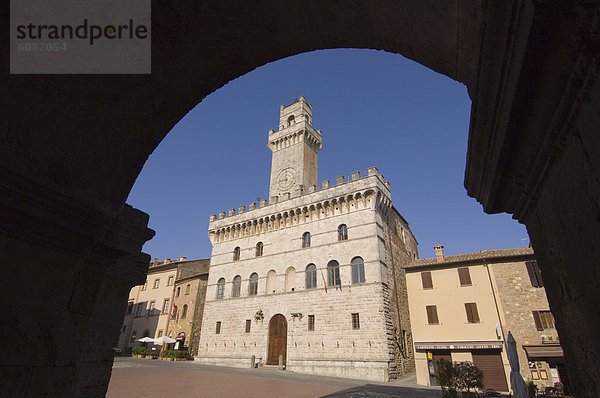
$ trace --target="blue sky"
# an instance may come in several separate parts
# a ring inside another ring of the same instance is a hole
[[[271,153],[266,145],[269,128],[277,129],[280,105],[291,103],[302,94],[313,106],[313,126],[323,132],[323,148],[319,153],[319,180],[331,180],[358,170],[365,176],[367,167],[376,166],[390,183],[394,205],[406,219],[418,241],[420,258],[434,256],[433,245],[443,243],[447,255],[483,250],[522,247],[528,243],[526,228],[506,214],[486,215],[476,200],[467,196],[464,184],[470,103],[465,86],[401,56],[380,51],[346,49],[317,51],[299,55],[268,64],[232,81],[203,100],[177,124],[150,156],[130,193],[128,203],[150,214],[149,226],[156,231],[156,236],[144,245],[144,251],[154,258],[209,258],[212,250],[206,233],[209,215],[268,197]]]

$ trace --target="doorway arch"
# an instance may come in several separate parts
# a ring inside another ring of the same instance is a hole
[[[279,356],[283,355],[283,364],[286,365],[287,343],[287,319],[281,314],[277,314],[272,317],[269,323],[268,342],[268,348],[267,365],[279,365]]]

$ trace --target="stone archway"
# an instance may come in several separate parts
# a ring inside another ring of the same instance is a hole
[[[111,347],[116,343],[129,287],[142,282],[150,257],[141,253],[142,244],[153,236],[145,214],[126,205],[125,200],[147,157],[176,122],[203,98],[231,80],[266,63],[303,52],[328,48],[373,48],[398,53],[465,84],[473,101],[465,182],[468,194],[478,199],[488,213],[509,212],[526,224],[544,276],[572,381],[579,395],[600,396],[600,365],[590,353],[600,353],[595,327],[600,321],[596,309],[600,294],[596,262],[600,247],[600,180],[599,115],[600,99],[597,1],[548,2],[517,0],[511,2],[473,1],[408,1],[356,2],[340,7],[323,2],[290,0],[284,3],[154,2],[152,75],[10,75],[0,101],[4,117],[0,132],[0,238],[11,267],[5,267],[5,280],[26,281],[30,294],[23,300],[18,282],[2,289],[7,330],[12,330],[18,342],[3,351],[4,390],[9,394],[28,385],[30,395],[103,395],[110,375]],[[3,52],[8,55],[9,29],[2,29]],[[8,2],[1,9],[5,20],[10,17]]]
[[[286,365],[287,343],[287,321],[284,315],[278,314],[272,317],[269,323],[268,348],[267,365],[279,365],[279,355],[283,356],[283,364]]]

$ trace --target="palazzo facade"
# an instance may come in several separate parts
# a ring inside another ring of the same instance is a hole
[[[322,146],[322,133],[312,126],[312,105],[301,97],[291,104],[281,106],[279,128],[268,132],[268,145],[272,152],[269,202],[265,200],[210,216],[208,234],[213,246],[197,361],[208,364],[249,367],[253,357],[258,365],[277,365],[281,360],[287,369],[299,372],[387,381],[414,370],[413,350],[403,265],[418,257],[417,243],[406,221],[392,205],[390,187],[375,167],[370,167],[365,177],[354,171],[349,179],[338,177],[334,185],[325,180],[318,189],[317,156]]]

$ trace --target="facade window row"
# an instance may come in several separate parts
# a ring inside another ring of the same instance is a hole
[[[356,330],[360,329],[360,322],[359,313],[351,313],[351,325],[352,329]],[[315,331],[315,315],[308,315],[307,328],[308,331]],[[222,321],[217,321],[215,327],[215,334],[221,334],[222,326]],[[245,320],[245,326],[244,333],[250,333],[251,329],[251,320]]]
[[[459,282],[461,286],[472,286],[472,282],[469,269],[468,267],[457,268]],[[435,288],[434,287],[431,271],[421,272],[422,289],[426,290]]]
[[[155,289],[159,288],[160,284],[160,278],[156,278],[154,281],[153,285],[153,289]],[[172,286],[174,282],[174,277],[175,276],[171,275],[168,277],[167,286]],[[147,288],[147,281],[145,281],[141,289],[143,291],[145,291]]]
[[[464,303],[466,318],[468,323],[480,323],[480,319],[476,303]],[[427,323],[431,325],[435,325],[440,324],[436,305],[427,305],[426,308],[427,319]]]
[[[337,230],[338,241],[348,240],[348,229],[345,224],[341,224]],[[311,246],[311,234],[307,230],[302,236],[302,248],[307,248]],[[255,257],[259,257],[263,255],[264,246],[263,242],[258,242],[255,247]],[[238,246],[233,249],[233,261],[239,261],[241,254],[241,248]]]
[[[363,258],[356,256],[351,261],[352,284],[365,283],[365,275],[364,262]],[[327,273],[328,277],[326,286],[341,286],[340,269],[339,261],[332,260],[327,263]],[[317,282],[318,278],[316,265],[310,262],[305,269],[305,289],[312,289],[317,288]],[[291,292],[295,290],[296,271],[294,267],[289,267],[286,272],[285,283],[285,292]],[[276,273],[273,269],[267,273],[266,284],[266,294],[270,294],[276,292]],[[258,295],[258,290],[259,278],[257,273],[252,273],[249,278],[248,291],[249,296]],[[242,279],[240,275],[236,275],[233,279],[231,297],[241,297],[241,289]],[[222,276],[217,282],[216,300],[225,298],[225,290],[226,280]]]

